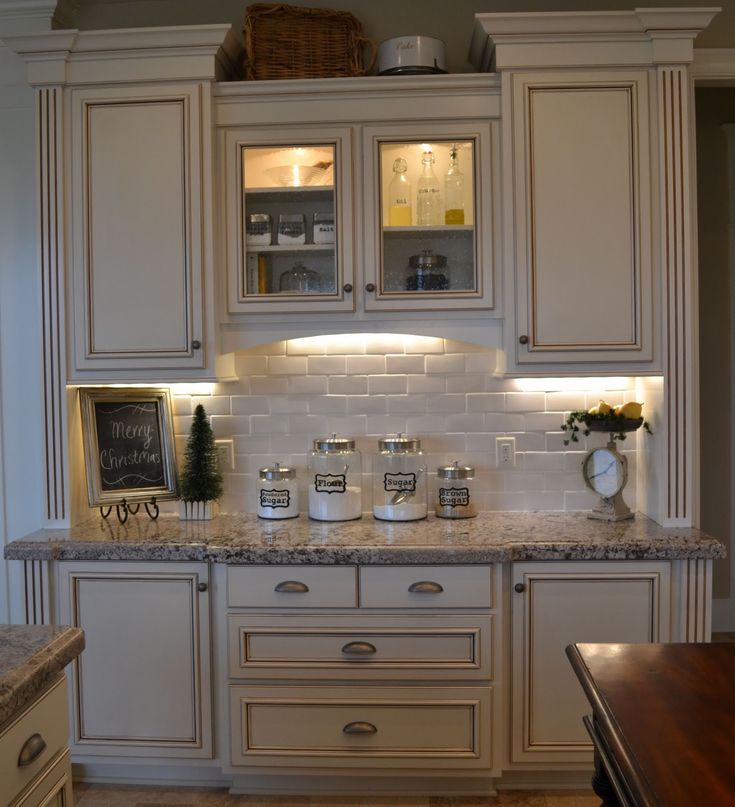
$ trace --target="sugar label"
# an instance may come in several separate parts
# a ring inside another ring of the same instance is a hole
[[[290,492],[287,490],[268,490],[260,489],[260,506],[263,508],[288,508],[290,504]]]
[[[346,476],[342,474],[335,475],[331,474],[315,474],[314,481],[315,491],[318,493],[344,493],[346,490]]]
[[[413,473],[405,474],[397,473],[393,474],[389,473],[384,473],[384,490],[387,492],[395,492],[402,491],[415,492],[416,488],[416,475]]]
[[[439,504],[443,507],[448,507],[469,506],[470,500],[470,495],[469,488],[439,488]]]

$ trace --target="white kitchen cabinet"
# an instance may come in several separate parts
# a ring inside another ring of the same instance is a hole
[[[189,563],[61,562],[58,577],[61,621],[84,629],[86,650],[72,665],[72,750],[76,757],[131,757],[212,758],[208,570],[206,564]]]
[[[68,712],[66,678],[60,675],[55,681],[20,712],[0,733],[0,803],[9,807],[32,807],[54,805],[61,807],[72,807],[71,768],[68,747]]]
[[[559,763],[590,763],[592,756],[592,745],[582,723],[582,717],[590,709],[565,655],[567,644],[582,642],[602,643],[666,642],[670,640],[670,563],[653,561],[580,562],[535,562],[513,564],[511,578],[512,684],[510,757],[512,762]]]
[[[510,119],[507,123],[512,152],[515,229],[515,328],[508,328],[507,349],[521,368],[554,363],[586,363],[628,365],[649,371],[654,357],[654,319],[652,242],[652,173],[650,144],[653,113],[649,106],[649,71],[639,70],[552,71],[512,72],[507,103]]]
[[[487,328],[488,311],[496,314],[495,271],[501,246],[499,234],[500,182],[500,102],[498,81],[490,76],[365,77],[357,81],[319,80],[219,84],[214,88],[220,213],[220,246],[227,269],[227,316],[225,345],[246,346],[277,332],[278,338],[359,329],[385,330],[388,322],[400,331],[446,333],[436,318],[462,320],[456,335],[463,338],[469,311],[478,312],[475,324],[487,342],[500,330]],[[419,221],[417,202],[423,154],[431,151],[440,207],[435,223]],[[391,214],[389,199],[395,161],[405,161],[409,188],[400,220]],[[280,215],[305,214],[305,244],[280,244],[277,231]],[[313,221],[314,213],[334,216],[334,244],[317,243]],[[446,210],[446,184],[454,150],[462,191]],[[432,271],[418,270],[410,261],[427,253],[441,264]],[[251,220],[252,215],[270,216],[271,235],[259,239],[257,227],[267,225],[267,219]],[[296,264],[305,279],[301,287],[288,281]],[[295,314],[285,321],[281,313]]]
[[[206,119],[200,87],[195,84],[73,89],[71,94],[72,271],[70,333],[73,359],[70,375],[80,378],[84,371],[199,369],[205,367],[204,284],[206,250],[204,229],[210,217],[206,209],[203,142]]]

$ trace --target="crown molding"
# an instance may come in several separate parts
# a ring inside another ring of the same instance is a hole
[[[693,58],[693,40],[711,21],[721,8],[650,8],[621,11],[490,13],[477,13],[469,57],[471,63],[480,71],[541,67],[586,67],[616,64],[626,66],[677,63],[690,63]]]
[[[695,49],[692,72],[695,82],[698,86],[718,85],[731,86],[735,85],[735,47],[726,49]]]
[[[54,84],[87,84],[166,80],[219,80],[236,73],[240,48],[239,41],[228,23],[206,25],[84,31],[74,30],[48,31],[32,34],[14,34],[3,38],[4,43],[28,64],[28,82],[35,86]]]

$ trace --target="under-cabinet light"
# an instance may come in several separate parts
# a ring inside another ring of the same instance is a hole
[[[535,378],[523,378],[515,379],[514,382],[518,390],[527,392],[538,391],[546,392],[565,391],[602,391],[635,389],[635,377],[574,377],[552,378]]]

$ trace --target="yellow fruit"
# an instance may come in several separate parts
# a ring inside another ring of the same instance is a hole
[[[594,415],[608,415],[612,411],[610,405],[601,399],[597,405],[589,409],[589,414]]]
[[[642,416],[642,410],[643,404],[636,402],[628,402],[621,406],[618,414],[619,414],[628,419],[636,420]]]

